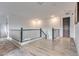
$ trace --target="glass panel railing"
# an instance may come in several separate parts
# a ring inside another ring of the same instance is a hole
[[[23,29],[23,41],[27,41],[41,37],[40,36],[40,29]]]
[[[59,31],[59,29],[54,29],[54,37],[55,39],[60,36]]]
[[[0,24],[0,38],[7,38],[7,29],[6,24]]]
[[[22,29],[11,29],[10,32],[10,36],[11,38],[16,40],[20,42],[23,42],[36,39],[37,38],[44,37],[42,38],[47,38],[47,36],[43,31],[42,29],[26,29],[20,28]]]
[[[11,38],[16,40],[20,42],[21,38],[21,37],[20,33],[21,35],[21,30],[19,29],[11,29],[10,32],[10,36]]]
[[[54,29],[53,27],[52,32],[52,39],[56,39],[56,38],[60,37],[60,29]]]

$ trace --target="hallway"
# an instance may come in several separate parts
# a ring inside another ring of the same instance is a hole
[[[45,39],[38,40],[25,45],[26,45],[22,46],[22,48],[16,48],[16,46],[14,46],[9,42],[8,43],[5,43],[5,45],[4,45],[5,47],[3,47],[3,50],[0,49],[0,51],[1,53],[0,53],[1,56],[3,54],[4,56],[77,56],[77,51],[74,42],[72,39],[70,40],[70,38],[60,38],[60,39],[56,39],[53,44],[51,40],[45,40]],[[5,49],[6,47],[7,49]],[[6,52],[8,50],[8,52]],[[1,42],[0,42],[1,45]],[[7,41],[6,42],[7,42]],[[7,45],[7,46],[6,46]],[[0,47],[1,48],[1,47]],[[4,53],[5,52],[5,53]]]

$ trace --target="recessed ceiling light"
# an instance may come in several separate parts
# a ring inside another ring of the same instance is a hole
[[[53,18],[56,16],[54,15],[49,16],[52,18]]]

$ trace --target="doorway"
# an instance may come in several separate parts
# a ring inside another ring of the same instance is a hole
[[[70,17],[66,17],[64,18],[63,19],[63,37],[70,37]]]

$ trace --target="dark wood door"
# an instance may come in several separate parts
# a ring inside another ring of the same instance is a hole
[[[66,17],[64,18],[63,19],[63,37],[70,37],[70,17]]]

